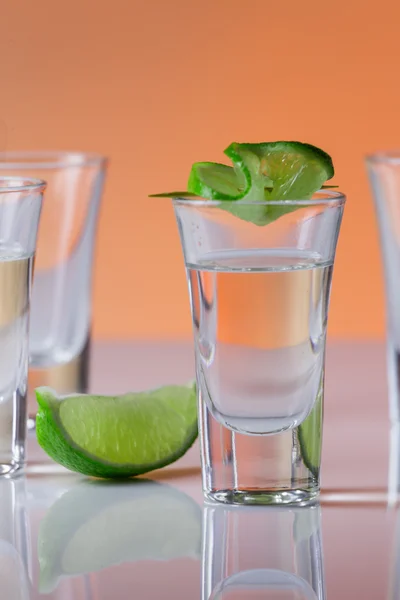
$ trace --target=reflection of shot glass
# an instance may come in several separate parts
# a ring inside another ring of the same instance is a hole
[[[207,496],[222,502],[244,504],[286,504],[308,502],[319,494],[326,330],[333,263],[345,199],[340,193],[318,192],[311,200],[236,203],[175,199],[174,206],[183,249],[190,295],[195,349],[202,461],[203,487]],[[274,220],[264,225],[255,224],[262,214],[271,214]]]
[[[36,152],[0,152],[0,174],[41,177],[47,181],[46,201],[43,205],[38,241],[38,250],[35,262],[35,279],[33,288],[30,339],[29,404],[30,426],[34,426],[34,417],[36,413],[36,403],[33,392],[35,387],[46,385],[53,387],[58,393],[86,392],[88,387],[91,316],[91,285],[94,244],[98,213],[105,174],[106,160],[100,156],[72,153]]]
[[[387,600],[400,600],[400,508],[398,505],[396,509],[392,514],[395,521],[393,531],[393,537],[388,582],[388,589]]]
[[[0,566],[1,598],[5,600],[30,600],[30,580],[31,562],[30,549],[30,537],[29,524],[26,512],[26,483],[24,478],[12,479],[2,478],[0,482]]]
[[[14,473],[24,465],[27,411],[28,344],[29,338],[29,316],[32,276],[38,226],[45,183],[40,180],[12,177],[0,177],[0,357],[0,475]]]
[[[286,508],[257,508],[210,505],[205,507],[203,546],[202,600],[238,600],[244,598],[251,600],[272,599],[325,600],[325,593],[323,559],[320,526],[320,505],[292,509]]]

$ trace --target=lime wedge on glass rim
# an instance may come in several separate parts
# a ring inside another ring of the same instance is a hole
[[[223,152],[232,160],[232,166],[211,162],[198,162],[193,164],[189,178],[187,192],[172,192],[152,195],[152,197],[197,197],[213,200],[222,200],[221,207],[243,219],[259,225],[264,225],[299,207],[289,202],[285,205],[274,205],[272,201],[306,200],[323,187],[325,182],[333,177],[334,170],[331,158],[326,152],[312,145],[294,141],[279,141],[258,143],[232,143]],[[269,201],[272,205],[264,204]]]
[[[39,444],[52,459],[70,470],[94,477],[114,478],[136,476],[166,466],[184,455],[197,438],[197,410],[195,386],[192,382],[186,386],[166,386],[150,391],[126,394],[119,396],[72,395],[60,397],[49,387],[36,388],[36,395],[39,406],[36,423],[36,433]]]

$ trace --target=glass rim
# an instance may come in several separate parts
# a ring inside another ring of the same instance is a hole
[[[79,167],[99,165],[105,165],[108,160],[104,155],[74,151],[46,150],[16,150],[6,151],[0,151],[0,171],[14,169],[26,170],[31,169],[62,169],[72,167]]]
[[[240,200],[211,200],[200,198],[185,198],[177,196],[172,198],[174,205],[197,207],[218,207],[227,204],[234,204],[240,206],[258,206],[262,205],[267,206],[319,206],[323,205],[330,206],[340,206],[344,204],[346,200],[346,196],[342,193],[338,191],[326,190],[319,190],[313,194],[312,199],[292,199],[252,201]]]
[[[380,164],[391,164],[400,165],[400,149],[395,149],[391,150],[385,150],[379,151],[366,155],[365,159],[367,163]]]
[[[39,192],[43,192],[47,186],[47,184],[44,180],[37,178],[33,178],[27,177],[27,178],[15,176],[2,176],[0,173],[0,195],[5,193],[26,192],[24,191],[30,192],[35,191]]]

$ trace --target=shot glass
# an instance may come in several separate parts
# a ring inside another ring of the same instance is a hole
[[[175,198],[173,202],[182,244],[190,296],[194,338],[201,446],[203,486],[206,496],[218,501],[243,504],[286,504],[311,501],[319,494],[326,329],[333,264],[345,199],[341,193],[320,191],[311,200],[240,203]]]
[[[294,598],[304,600],[326,600],[322,543],[320,508],[318,504],[308,507],[267,507],[263,508],[224,506],[215,504],[205,506],[203,544],[202,579],[202,600],[212,600],[219,598],[226,600],[235,600],[242,597],[248,600],[287,598]]]
[[[23,467],[25,456],[25,444],[27,421],[27,389],[28,365],[29,318],[32,277],[38,227],[45,184],[42,180],[12,177],[0,177],[0,362],[0,475],[10,475]]]
[[[98,215],[106,169],[106,159],[101,156],[80,153],[27,151],[0,152],[0,174],[24,177],[38,177],[47,181],[47,190],[39,230],[31,313],[30,338],[29,399],[29,428],[34,428],[37,405],[34,394],[34,388],[43,385],[50,386],[60,393],[88,392],[91,327],[91,289],[94,246]]]
[[[400,151],[396,152],[384,152],[371,155],[367,157],[366,164],[373,196],[380,237],[380,243],[385,281],[386,311],[387,369],[388,373],[389,403],[389,415],[391,423],[399,423],[400,417],[400,267]]]

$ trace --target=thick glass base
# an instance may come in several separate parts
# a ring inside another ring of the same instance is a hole
[[[320,406],[316,405],[306,421],[299,426],[292,429],[271,435],[248,435],[232,431],[215,419],[202,399],[202,393],[200,389],[199,400],[200,435],[202,462],[203,489],[206,497],[220,503],[239,505],[286,505],[303,506],[312,504],[318,498],[320,486],[319,481],[322,421],[322,411]]]
[[[281,505],[310,506],[318,501],[319,493],[319,488],[311,490],[245,490],[220,490],[211,492],[205,491],[205,496],[210,500],[221,503],[237,505]]]
[[[13,462],[9,464],[7,463],[0,463],[0,477],[5,476],[15,476],[20,475],[23,473],[24,463],[18,462],[13,461]]]

